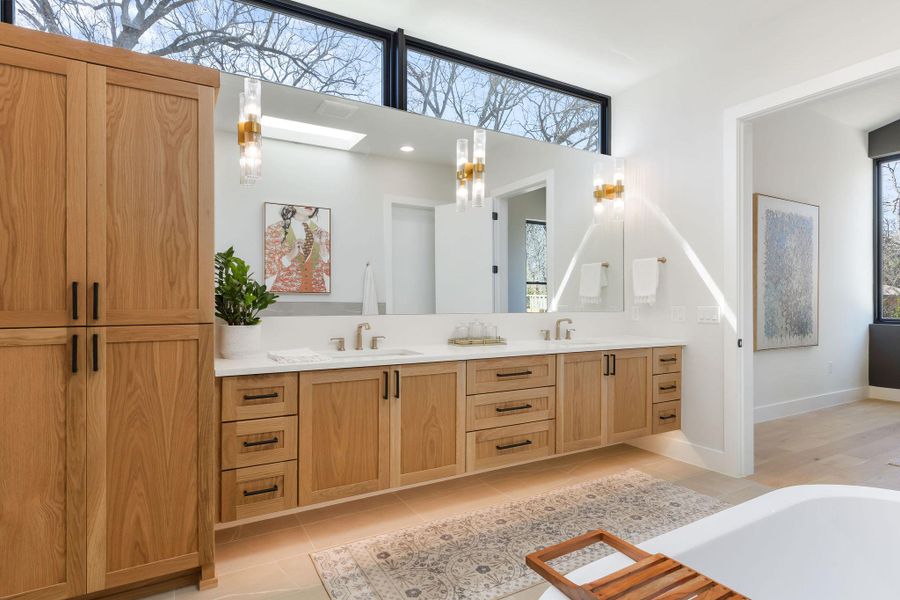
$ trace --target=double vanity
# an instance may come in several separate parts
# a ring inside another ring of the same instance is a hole
[[[600,339],[519,341],[500,346],[464,347],[442,345],[329,352],[323,362],[282,365],[262,355],[215,362],[217,410],[220,416],[218,521],[220,526],[393,489],[604,446],[681,428],[681,341],[621,336]]]

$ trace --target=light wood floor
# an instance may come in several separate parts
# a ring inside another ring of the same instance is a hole
[[[849,483],[900,489],[900,468],[887,464],[894,458],[900,463],[900,403],[865,401],[757,425],[756,432],[757,473],[749,478],[735,479],[624,445],[598,450],[394,493],[222,531],[217,536],[217,567],[219,587],[201,593],[190,587],[152,597],[156,600],[177,599],[205,600],[217,598],[328,600],[309,557],[309,553],[366,537],[419,524],[438,518],[465,512],[633,468],[735,504],[746,501],[775,487],[808,483]],[[546,587],[540,586],[512,596],[515,600],[536,599]]]

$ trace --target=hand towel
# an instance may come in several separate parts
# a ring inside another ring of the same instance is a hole
[[[273,351],[269,351],[267,355],[269,359],[282,364],[299,364],[325,362],[331,360],[330,357],[320,354],[308,348],[299,348],[295,349]]]
[[[643,304],[652,305],[655,303],[659,279],[659,263],[656,257],[651,258],[635,259],[633,262],[633,281],[634,303],[639,305]]]
[[[579,288],[579,296],[583,304],[599,304],[602,300],[602,296],[603,288],[608,285],[607,270],[602,263],[583,263],[581,266],[581,274]]]
[[[378,303],[375,282],[374,272],[370,263],[367,263],[364,274],[362,308],[362,315],[378,315]]]

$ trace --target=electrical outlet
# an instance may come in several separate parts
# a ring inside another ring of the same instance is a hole
[[[697,322],[703,324],[716,324],[720,323],[720,311],[719,306],[697,306]]]
[[[674,322],[685,322],[686,316],[686,311],[684,306],[671,306],[671,320]]]
[[[633,321],[639,321],[640,319],[640,307],[638,306],[633,306],[631,312],[631,316]]]

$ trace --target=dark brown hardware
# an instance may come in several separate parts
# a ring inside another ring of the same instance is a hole
[[[615,354],[611,354],[610,356],[612,360],[611,371],[610,375],[616,375],[616,356]]]
[[[659,362],[668,363],[676,362],[677,360],[677,358],[673,357],[671,358],[661,358],[660,357]]]
[[[275,398],[279,397],[279,393],[275,392],[271,393],[250,395],[243,395],[244,400],[257,400],[262,399]]]
[[[92,370],[95,372],[99,371],[99,338],[98,334],[92,334]]]
[[[92,288],[93,293],[92,312],[92,316],[93,320],[99,320],[99,283],[94,281]]]
[[[279,489],[277,485],[272,486],[272,487],[249,491],[245,490],[243,492],[243,496],[247,497],[252,496],[275,492]]]
[[[277,436],[270,439],[251,441],[244,441],[243,444],[244,447],[252,447],[277,443],[279,440]]]
[[[395,398],[399,399],[400,397],[400,375],[399,370],[395,370],[394,372],[395,376]]]
[[[495,446],[497,450],[505,450],[520,447],[531,445],[533,442],[530,440],[525,440],[525,441],[504,445],[497,445]]]
[[[604,356],[603,354],[604,362],[604,370],[603,375],[605,376],[609,376],[610,374],[609,368],[610,364],[610,355],[606,354]]]
[[[72,319],[77,321],[78,317],[78,282],[73,281],[71,285],[72,293]]]
[[[71,368],[73,374],[78,372],[78,335],[72,335],[72,364]]]
[[[669,391],[677,389],[677,385],[672,384],[674,385],[665,386],[661,386],[659,387],[659,391]]]
[[[531,404],[524,404],[524,405],[509,407],[495,407],[495,411],[499,413],[503,413],[511,411],[521,410],[533,408]]]
[[[388,371],[384,371],[384,386],[383,399],[386,400],[389,398],[389,375]]]
[[[496,373],[496,376],[501,378],[505,377],[528,376],[534,374],[530,369],[525,371],[514,372],[508,373]]]
[[[659,420],[664,421],[666,421],[671,420],[676,418],[676,414],[670,414],[672,415],[659,416]]]

